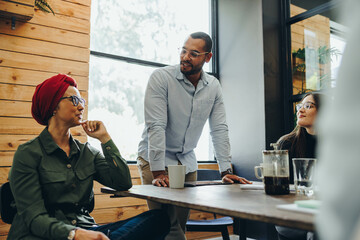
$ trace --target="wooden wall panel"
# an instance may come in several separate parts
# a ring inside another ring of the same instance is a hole
[[[13,155],[14,155],[14,151],[0,151],[0,167],[8,167],[12,165]],[[4,182],[0,182],[0,184],[2,183]],[[4,136],[0,136],[1,137],[2,137]]]
[[[34,119],[26,118],[16,118],[4,117],[0,117],[0,133],[5,134],[26,134],[35,135],[40,133],[44,128],[44,126],[38,124]],[[82,128],[83,127],[78,126],[71,129],[71,131],[72,135],[76,136],[85,135],[85,133]]]
[[[0,37],[1,38],[0,45],[0,49],[17,52],[19,52],[48,57],[75,61],[89,63],[89,49],[49,42],[45,41],[41,41],[34,39],[28,39],[20,37],[2,34]]]
[[[110,198],[108,194],[104,194],[100,195],[96,195],[95,198],[95,207],[96,209],[107,208],[111,208],[122,207],[133,206],[146,205],[146,201],[142,199],[137,198],[133,198],[127,197],[119,198],[113,199],[115,198]]]
[[[7,182],[8,180],[8,174],[10,170],[10,167],[1,167],[0,170],[0,182],[1,184]]]
[[[10,84],[0,84],[0,99],[6,100],[25,101],[31,101],[33,94],[35,90],[35,86],[14,85]],[[2,69],[1,67],[0,70]]]
[[[121,220],[124,220],[128,218],[133,217],[144,212],[148,210],[148,207],[144,205],[145,206],[134,206],[119,208],[112,208],[98,209],[94,209],[94,210],[91,214],[96,220],[98,224],[104,224]]]
[[[91,0],[68,0],[66,1],[70,2],[82,5],[89,6],[91,5]]]
[[[10,225],[8,224],[6,224],[1,221],[0,222],[0,240],[4,239],[5,240],[6,240],[7,234],[10,228]]]
[[[90,40],[88,34],[75,32],[67,30],[45,26],[29,23],[25,23],[21,22],[17,24],[15,30],[11,29],[11,21],[7,19],[3,19],[5,20],[0,21],[0,33],[26,38],[64,44],[86,48],[89,48],[90,44]]]
[[[16,151],[19,145],[22,144],[23,144],[32,139],[38,136],[39,135],[1,135],[0,138],[0,151],[8,151],[6,152],[12,151]],[[76,139],[77,139],[81,142],[85,142],[87,141],[87,137],[85,136],[77,136]],[[0,157],[1,159],[1,154]]]
[[[7,100],[1,100],[0,98],[0,107],[1,105],[0,112],[0,116],[5,117],[23,117],[32,118],[31,110],[32,102],[11,101]],[[88,118],[86,112],[84,112],[84,119]]]
[[[14,101],[0,100],[0,107],[1,105],[0,111],[0,115],[10,117],[8,116],[17,117],[32,117],[31,112],[31,102],[24,102]]]
[[[7,83],[15,85],[19,85],[36,86],[45,80],[57,74],[57,72],[44,72],[33,70],[20,69],[7,67],[0,67],[1,74],[0,75],[0,83]],[[75,76],[69,75],[75,79],[78,85],[78,89],[83,93],[81,94],[87,94],[89,84],[88,80],[88,76]],[[0,93],[0,99],[4,99],[2,94],[6,94],[6,91]],[[27,97],[27,99],[31,99],[31,97]],[[34,89],[31,90],[34,91]]]
[[[58,73],[62,73],[72,75],[88,76],[89,68],[89,64],[84,62],[80,62],[49,57],[39,56],[22,53],[0,50],[0,67],[4,66],[7,67],[26,69],[33,70],[44,71]],[[56,49],[53,51],[61,51],[61,49]]]
[[[58,2],[54,4],[51,5],[56,15],[63,15],[71,17],[78,18],[86,20],[88,20],[89,14],[88,14],[90,10],[90,6],[82,5],[83,4],[78,4],[66,1],[62,1],[61,4]]]
[[[83,33],[88,34],[90,33],[90,20],[81,19],[79,18],[75,18],[63,15],[57,15],[53,16],[52,14],[47,14],[40,11],[36,11],[33,18],[27,23],[31,23],[45,26],[57,28],[71,31]]]
[[[0,99],[4,100],[8,100],[25,101],[31,102],[36,87],[35,86],[31,86],[14,84],[1,84],[0,82]],[[80,90],[80,92],[83,98],[87,99],[88,95],[87,96],[87,91],[84,91]]]
[[[0,138],[0,151],[16,151],[16,150],[20,144],[23,144],[32,139],[36,137],[38,135],[2,135]],[[15,139],[14,140],[14,136],[16,136],[19,138]]]

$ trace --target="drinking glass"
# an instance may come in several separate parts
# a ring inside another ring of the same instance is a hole
[[[314,195],[315,177],[316,159],[312,158],[293,158],[294,181],[294,184],[297,195],[298,194],[310,196]]]

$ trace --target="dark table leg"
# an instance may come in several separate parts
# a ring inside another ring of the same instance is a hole
[[[239,221],[239,240],[246,240],[246,220],[242,219],[238,219]]]

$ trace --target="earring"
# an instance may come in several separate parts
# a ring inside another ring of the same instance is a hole
[[[53,116],[55,116],[56,112],[53,112]]]

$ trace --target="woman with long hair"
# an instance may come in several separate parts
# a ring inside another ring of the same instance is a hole
[[[296,105],[297,114],[297,124],[293,131],[281,137],[277,142],[281,150],[289,150],[289,163],[290,183],[294,183],[294,177],[292,159],[295,158],[316,158],[317,133],[315,127],[316,118],[321,105],[321,98],[323,98],[323,94],[310,92],[305,95],[300,103]],[[301,230],[279,226],[275,226],[278,233],[279,240],[301,240],[314,239],[313,233]]]
[[[320,93],[312,93],[312,92],[305,95],[300,103],[296,105],[297,113],[297,124],[293,131],[281,137],[278,142],[280,149],[285,150],[289,150],[289,162],[290,182],[294,183],[292,158],[315,158],[316,153],[315,151],[317,143],[317,139],[315,127],[315,123],[318,111],[321,107],[321,99],[324,95]]]

